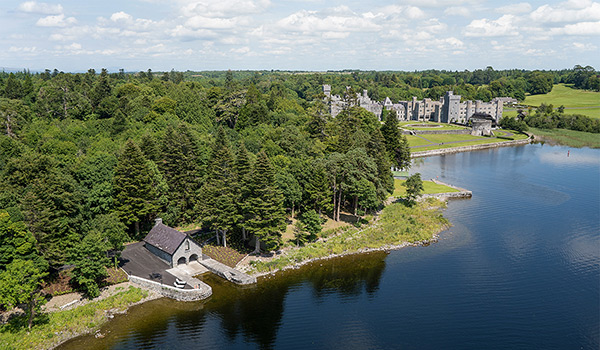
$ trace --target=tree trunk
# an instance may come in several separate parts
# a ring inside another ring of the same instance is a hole
[[[333,220],[337,221],[336,216],[337,207],[336,203],[337,195],[335,186],[334,184],[333,193]]]
[[[355,217],[357,215],[358,203],[358,197],[356,194],[354,197],[354,213]]]
[[[292,201],[291,212],[291,218],[294,219],[294,204]]]
[[[336,221],[339,221],[340,219],[341,204],[342,198],[342,193],[341,189],[340,189],[337,202],[337,214]]]
[[[29,302],[28,305],[29,309],[28,326],[29,331],[31,331],[32,325],[33,320],[35,315],[35,296],[32,296],[32,298]]]
[[[220,238],[219,231],[217,228],[216,233],[216,237],[217,245],[218,245],[222,244],[220,242]]]
[[[260,242],[257,236],[255,236],[255,249],[253,253],[253,254],[257,253],[255,254],[260,254]]]
[[[245,240],[246,242],[247,238],[245,227],[242,227],[242,233],[244,242]]]
[[[135,230],[136,238],[139,237],[140,229],[140,222],[138,221],[136,221],[134,225],[135,226]]]
[[[227,247],[226,240],[226,232],[228,231],[224,230],[222,231],[223,239],[223,246],[226,247]]]

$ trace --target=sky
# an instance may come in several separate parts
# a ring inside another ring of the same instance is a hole
[[[0,4],[0,68],[41,70],[55,68],[67,72],[85,71],[89,68],[134,71],[151,69],[155,71],[178,70],[303,70],[316,71],[350,69],[371,70],[472,70],[491,66],[495,69],[559,69],[590,65],[600,70],[600,3],[589,0],[550,1],[418,0],[391,1],[283,0],[102,0],[22,1],[2,0]]]

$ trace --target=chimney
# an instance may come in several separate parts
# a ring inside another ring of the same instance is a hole
[[[155,221],[155,226],[159,224],[160,224],[164,223],[162,222],[162,218],[156,218]]]

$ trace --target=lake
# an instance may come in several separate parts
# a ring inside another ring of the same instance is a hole
[[[473,191],[473,199],[451,201],[444,213],[454,226],[440,234],[440,241],[427,247],[413,247],[387,253],[372,253],[329,260],[260,280],[257,286],[240,288],[211,276],[205,278],[215,292],[208,301],[184,303],[161,299],[133,307],[126,315],[118,316],[102,328],[105,338],[81,337],[64,344],[61,349],[385,349],[598,349],[600,322],[600,150],[582,149],[533,144],[448,155],[416,160],[411,173],[420,172],[424,179],[435,178]]]

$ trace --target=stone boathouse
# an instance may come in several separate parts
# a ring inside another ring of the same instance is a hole
[[[155,225],[143,240],[145,248],[169,264],[172,268],[182,264],[187,264],[192,261],[197,261],[202,259],[202,247],[188,235],[163,224],[161,219],[156,219]]]

